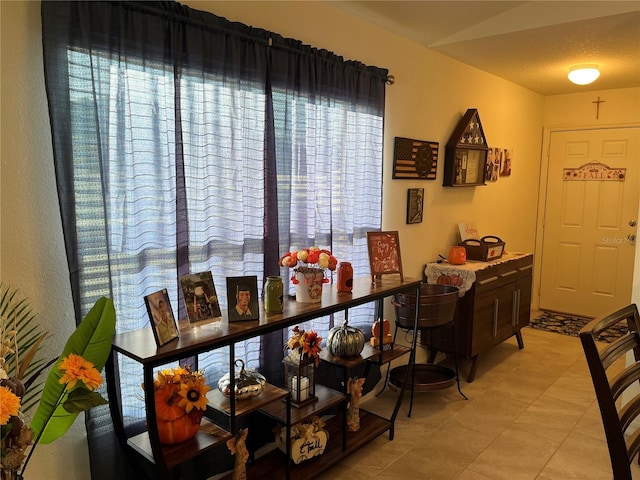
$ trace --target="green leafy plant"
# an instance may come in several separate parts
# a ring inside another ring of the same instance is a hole
[[[30,426],[34,434],[34,443],[51,443],[64,434],[71,426],[80,412],[101,404],[107,403],[97,392],[93,392],[80,383],[70,389],[61,381],[63,374],[58,367],[71,354],[79,355],[92,364],[98,371],[102,371],[109,355],[115,329],[115,311],[112,300],[102,297],[92,308],[68,340],[57,362],[51,370],[45,383],[40,402]]]
[[[22,411],[29,411],[37,402],[42,390],[42,381],[38,381],[39,376],[54,360],[48,362],[38,356],[42,343],[48,334],[41,327],[36,315],[31,308],[29,300],[20,296],[18,290],[0,283],[0,366],[8,378],[0,381],[20,381],[24,387],[25,392],[21,402]]]
[[[51,443],[63,435],[71,426],[79,413],[108,402],[95,390],[102,382],[101,372],[108,358],[115,329],[115,311],[112,300],[103,297],[98,300],[69,338],[59,357],[47,363],[42,360],[34,360],[41,343],[46,337],[46,333],[40,331],[26,300],[15,300],[15,291],[2,288],[0,292],[0,311],[2,318],[0,345],[0,400],[4,403],[0,413],[0,422],[2,437],[1,468],[2,478],[21,469],[23,473],[38,443]],[[38,406],[30,425],[26,424],[23,413],[28,392],[32,395],[32,404],[36,401]],[[33,394],[29,388],[41,372],[55,362],[43,386]],[[29,379],[22,383],[25,374],[30,374]],[[32,445],[27,456],[24,452]]]

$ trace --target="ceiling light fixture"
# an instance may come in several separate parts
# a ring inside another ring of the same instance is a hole
[[[580,85],[585,85],[589,84],[593,82],[599,77],[600,73],[597,65],[577,65],[570,68],[568,76],[569,80],[575,84]]]

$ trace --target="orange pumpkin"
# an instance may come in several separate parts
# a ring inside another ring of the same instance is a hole
[[[438,277],[438,278],[436,282],[437,284],[444,285],[450,285],[451,283],[451,279],[448,275],[442,274]]]
[[[201,421],[204,411],[194,409],[188,414],[184,414],[180,417],[170,421],[158,419],[157,422],[159,436],[161,444],[171,445],[184,442],[194,437],[199,429]]]
[[[466,263],[466,251],[465,247],[461,246],[452,246],[449,251],[448,259],[450,264],[455,265],[461,265]]]
[[[185,408],[177,406],[181,398],[179,394],[179,386],[175,384],[165,384],[155,390],[155,401],[156,415],[159,420],[170,421],[174,420],[185,415]]]

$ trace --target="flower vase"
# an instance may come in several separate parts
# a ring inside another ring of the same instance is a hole
[[[299,267],[294,271],[296,281],[295,285],[296,293],[296,301],[302,303],[319,303],[322,299],[322,288],[324,281],[324,269],[308,267]]]

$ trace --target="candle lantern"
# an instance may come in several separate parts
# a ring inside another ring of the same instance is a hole
[[[291,393],[291,404],[295,407],[300,407],[316,401],[315,390],[315,358],[305,355],[300,355],[298,351],[293,351],[283,360],[285,375],[285,383],[286,387]]]

